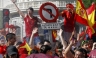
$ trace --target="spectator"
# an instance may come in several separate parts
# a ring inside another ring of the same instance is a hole
[[[18,51],[16,47],[11,45],[12,46],[7,47],[7,53],[8,57],[5,58],[18,58]]]
[[[50,54],[51,48],[49,45],[42,45],[40,49],[40,53],[47,54],[51,55]]]
[[[8,33],[6,36],[7,43],[7,47],[6,52],[7,50],[6,54],[6,58],[11,58],[9,57],[18,58],[19,58],[19,54],[17,49],[14,45],[16,41],[16,35],[13,33]],[[15,54],[14,55],[14,53],[15,53]],[[16,56],[17,57],[15,57],[15,56]]]
[[[35,26],[36,28],[38,24],[36,24],[41,22],[41,20],[34,16],[33,15],[34,9],[32,7],[28,8],[26,16],[20,9],[19,9],[15,3],[15,0],[12,0],[12,1],[16,8],[19,14],[21,15],[25,22],[25,26],[26,38],[27,43],[29,43],[29,42],[31,35],[32,32]],[[38,37],[38,33],[37,32],[34,36],[35,37],[33,38]]]
[[[84,40],[83,42],[82,40],[81,47],[87,51],[88,54],[89,52],[89,41],[88,40]]]
[[[65,40],[69,43],[69,39],[71,35],[73,30],[74,30],[75,24],[75,16],[74,7],[71,3],[67,3],[69,4],[66,4],[66,10],[63,10],[61,13],[61,14],[64,19],[64,26],[62,26],[62,30],[64,30],[63,35]]]
[[[0,42],[0,54],[2,54],[4,56],[6,52],[6,40],[5,39],[1,39]]]

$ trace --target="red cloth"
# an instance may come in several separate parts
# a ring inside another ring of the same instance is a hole
[[[92,36],[96,36],[96,31],[93,35],[92,33]]]
[[[31,18],[27,15],[24,19],[25,23],[25,28],[26,36],[29,37],[30,37],[32,32],[33,28],[37,26],[38,18],[36,17]]]
[[[19,50],[19,55],[26,54],[28,54],[28,50],[27,52],[26,48],[19,48],[18,52]]]
[[[13,25],[9,25],[9,29],[10,28],[12,29],[16,27]]]
[[[85,35],[85,32],[83,30],[79,36],[81,36]]]
[[[96,21],[95,24],[93,26],[94,29],[96,29]]]
[[[6,52],[6,46],[0,46],[0,54],[4,55]]]
[[[85,35],[84,38],[85,41],[86,39],[86,35],[85,31],[82,31],[80,35],[78,36],[83,37],[81,36]]]
[[[92,30],[89,25],[86,31],[86,32],[89,36],[91,39],[92,35]]]
[[[21,58],[25,58],[29,55],[26,54],[23,54],[19,57]]]
[[[66,10],[64,10],[62,14],[62,18],[63,16],[65,20],[64,21],[64,31],[68,32],[72,32],[74,29],[75,24],[75,20],[74,16],[75,18],[75,13],[70,12]]]

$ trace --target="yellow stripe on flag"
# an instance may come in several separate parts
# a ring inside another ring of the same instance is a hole
[[[87,14],[85,9],[84,9],[82,5],[81,0],[77,0],[76,5],[76,13],[80,16],[85,19],[87,19]]]
[[[85,11],[87,11],[88,19],[88,23],[92,30],[92,34],[95,33],[95,32],[92,26],[95,24],[95,4],[93,4]]]
[[[29,45],[25,42],[25,45],[20,47],[21,48],[26,48],[26,49],[28,52],[29,55],[31,50],[32,50]]]

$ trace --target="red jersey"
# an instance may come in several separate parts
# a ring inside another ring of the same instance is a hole
[[[74,16],[75,18],[75,13],[70,12],[66,10],[64,10],[62,14],[62,17],[64,17],[64,31],[68,32],[72,32],[74,29],[75,20]]]
[[[26,36],[29,37],[31,36],[32,31],[35,26],[37,26],[38,18],[36,17],[31,18],[27,15],[24,19],[25,23],[25,28]]]
[[[5,46],[0,46],[0,54],[4,55],[6,52],[6,46],[4,45]]]

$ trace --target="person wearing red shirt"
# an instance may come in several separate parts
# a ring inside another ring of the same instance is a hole
[[[66,10],[63,10],[61,13],[62,17],[64,17],[64,27],[63,25],[64,29],[63,27],[64,33],[64,37],[67,42],[69,42],[69,39],[73,30],[74,30],[75,22],[75,17],[74,6],[72,4],[68,3],[66,6]]]
[[[4,39],[0,39],[0,54],[2,54],[4,56],[6,54],[6,50],[7,46],[5,44],[6,40]]]
[[[33,15],[34,9],[32,7],[28,8],[27,14],[26,15],[19,9],[15,3],[15,2],[16,1],[12,0],[13,3],[18,11],[18,12],[23,18],[25,22],[25,28],[26,36],[26,40],[28,43],[31,35],[31,33],[33,29],[34,28],[38,26],[37,22],[38,23],[43,22],[41,20],[34,16]],[[38,34],[37,32],[35,36],[38,36]]]

